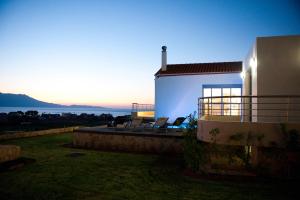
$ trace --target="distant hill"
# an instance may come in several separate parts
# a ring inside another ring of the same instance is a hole
[[[0,93],[0,107],[45,107],[52,108],[63,107],[67,107],[82,108],[80,107],[89,108],[105,108],[103,107],[94,106],[80,105],[74,105],[68,106],[57,104],[40,101],[29,96],[24,94],[18,94],[4,93]]]

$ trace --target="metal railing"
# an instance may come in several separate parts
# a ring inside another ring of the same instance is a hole
[[[154,111],[154,105],[152,104],[146,104],[132,103],[132,112],[137,112],[150,111]]]
[[[296,95],[266,95],[264,96],[224,96],[206,97],[202,97],[198,99],[198,109],[199,119],[229,119],[234,116],[236,120],[237,118],[241,121],[256,122],[295,122],[300,123],[300,96]]]

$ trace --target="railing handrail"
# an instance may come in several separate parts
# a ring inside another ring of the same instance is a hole
[[[154,111],[154,105],[152,104],[146,104],[132,103],[132,112],[145,111]]]
[[[145,104],[133,103],[133,105],[144,106],[154,106],[154,104]]]
[[[200,97],[197,99],[202,99],[219,98],[300,98],[300,95],[242,95],[240,96],[216,96],[204,97]]]
[[[293,121],[300,122],[300,95],[241,95],[239,96],[222,96],[200,97],[198,99],[198,110],[199,118],[206,116],[239,116],[242,121],[258,121],[279,122],[289,122]],[[277,117],[279,119],[274,119]]]

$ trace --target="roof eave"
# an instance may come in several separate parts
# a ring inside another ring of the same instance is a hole
[[[195,73],[174,73],[164,74],[156,73],[155,75],[156,77],[169,76],[179,76],[194,75],[206,75],[213,74],[211,75],[216,74],[228,74],[241,73],[241,71],[236,71],[232,72],[211,72]]]

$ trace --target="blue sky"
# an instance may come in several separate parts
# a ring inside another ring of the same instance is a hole
[[[66,104],[82,104],[112,106],[128,106],[131,102],[148,103],[154,103],[154,74],[160,66],[161,46],[168,45],[168,63],[186,63],[227,61],[242,60],[257,36],[283,35],[300,34],[300,4],[295,1],[282,0],[256,1],[187,1],[163,0],[159,1],[93,0],[34,0],[0,0],[0,92],[23,93],[44,101]]]

